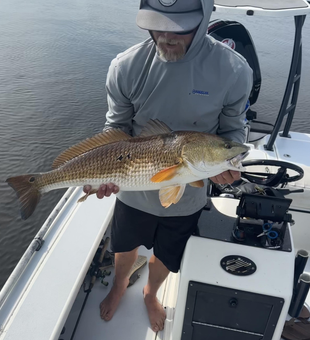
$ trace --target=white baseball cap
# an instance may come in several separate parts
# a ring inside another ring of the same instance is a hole
[[[141,0],[140,7],[136,21],[138,26],[143,29],[149,30],[169,32],[184,32],[191,31],[199,25],[203,17],[203,14],[201,0]]]

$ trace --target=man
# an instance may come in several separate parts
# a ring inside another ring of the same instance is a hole
[[[112,62],[109,69],[106,85],[109,109],[107,113],[105,128],[120,128],[133,135],[138,135],[145,124],[151,119],[158,119],[164,122],[173,130],[193,130],[214,133],[235,141],[244,142],[244,127],[245,109],[252,85],[252,72],[245,59],[225,45],[218,42],[206,35],[208,24],[213,8],[213,0],[142,0],[136,21],[140,28],[149,30],[151,38],[118,55]],[[163,308],[156,298],[156,293],[170,271],[177,272],[187,240],[195,229],[202,209],[206,203],[206,188],[193,188],[188,185],[179,203],[166,209],[161,206],[157,191],[137,192],[121,192],[113,183],[101,186],[97,193],[98,198],[118,193],[112,225],[112,249],[115,253],[115,281],[109,294],[100,304],[101,318],[107,321],[111,319],[128,285],[128,274],[137,257],[138,247],[144,244],[149,250],[152,246],[154,253],[149,262],[149,278],[143,292],[152,329],[156,332],[163,329],[166,315]],[[231,183],[240,178],[240,173],[232,171],[227,171],[210,179],[217,183]],[[91,189],[87,185],[83,190],[87,192]]]

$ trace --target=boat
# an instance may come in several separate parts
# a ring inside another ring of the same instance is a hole
[[[142,293],[148,274],[145,264],[152,252],[141,247],[139,251],[139,262],[132,272],[131,283],[112,320],[106,323],[99,316],[99,304],[107,294],[113,282],[113,253],[109,252],[110,224],[115,202],[115,196],[99,200],[92,196],[82,204],[76,203],[82,195],[82,188],[70,188],[60,200],[22,257],[0,293],[0,340],[98,340],[196,340],[209,339],[250,340],[254,339],[275,340],[283,339],[285,329],[299,320],[302,312],[307,316],[300,323],[308,325],[310,274],[308,259],[310,251],[310,152],[310,134],[291,131],[291,125],[294,118],[300,84],[302,55],[302,27],[310,8],[310,4],[304,0],[285,1],[231,0],[215,0],[214,11],[224,17],[228,13],[243,14],[262,21],[272,17],[286,17],[295,21],[295,37],[290,69],[282,102],[275,124],[260,123],[251,107],[259,95],[261,80],[259,64],[251,36],[244,26],[235,21],[211,20],[208,33],[243,54],[255,73],[245,126],[250,153],[243,163],[247,170],[236,185],[218,185],[210,184],[208,202],[200,218],[196,232],[187,243],[179,272],[170,274],[158,292],[158,298],[166,309],[167,317],[164,330],[156,333],[151,330]]]

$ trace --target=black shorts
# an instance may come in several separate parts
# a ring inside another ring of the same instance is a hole
[[[188,239],[196,231],[199,218],[202,210],[188,216],[166,217],[159,217],[130,207],[116,199],[115,211],[111,223],[111,247],[113,252],[128,252],[142,245],[149,249],[153,248],[154,255],[172,272],[178,272],[183,253]]]

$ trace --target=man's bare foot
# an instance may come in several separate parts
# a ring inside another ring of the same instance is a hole
[[[149,294],[144,294],[144,301],[147,309],[150,322],[152,330],[156,332],[163,330],[166,317],[166,313],[163,307],[160,303],[157,298]]]
[[[111,290],[104,300],[101,302],[100,307],[100,315],[102,319],[106,321],[110,321],[112,318],[118,306],[121,299],[125,292],[129,282],[129,278],[126,278],[123,282],[119,282],[115,281],[111,289]]]

